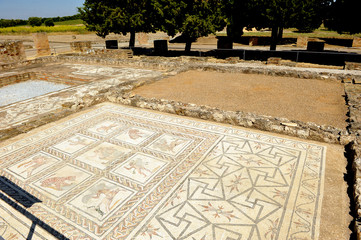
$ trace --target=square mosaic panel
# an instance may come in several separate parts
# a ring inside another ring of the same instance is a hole
[[[131,152],[131,150],[126,148],[109,143],[105,142],[101,143],[101,144],[79,156],[75,159],[81,162],[85,163],[103,170],[111,163],[120,159],[120,157],[130,152]]]
[[[49,174],[37,181],[32,184],[37,189],[50,195],[51,198],[57,199],[73,189],[91,176],[91,174],[83,170],[73,166],[67,165]]]
[[[61,161],[61,160],[55,157],[43,152],[39,152],[34,155],[29,157],[22,161],[18,162],[15,164],[7,168],[6,170],[11,172],[12,173],[18,178],[22,180],[26,180],[39,173],[47,169],[53,165]]]
[[[75,135],[67,139],[66,140],[55,145],[52,147],[67,154],[73,154],[83,149],[97,141],[98,140],[89,137],[78,134]]]
[[[148,146],[149,149],[173,156],[175,156],[179,154],[184,148],[190,144],[192,140],[183,138],[177,136],[173,136],[169,134],[164,134],[158,138]]]
[[[142,153],[138,153],[128,159],[112,172],[117,175],[122,176],[139,183],[143,185],[145,184],[160,172],[167,164],[167,162],[158,158],[148,155]]]
[[[111,104],[101,104],[92,110],[75,117],[70,117],[63,122],[0,148],[0,174],[42,200],[27,210],[70,239],[137,239],[146,240],[173,239],[208,240],[233,239],[317,239],[322,201],[325,157],[325,147],[294,140],[250,132],[230,127]]]
[[[96,222],[101,222],[109,216],[113,212],[120,207],[125,204],[130,197],[134,194],[134,190],[127,188],[109,180],[105,179],[101,179],[86,190],[82,192],[73,199],[66,204],[79,211],[88,218],[90,218]]]
[[[105,120],[87,129],[90,132],[101,135],[105,136],[115,132],[118,128],[123,127],[122,125],[117,122],[113,121]]]
[[[134,127],[130,128],[125,130],[125,131],[118,135],[113,138],[113,139],[124,142],[130,144],[135,145],[139,145],[146,141],[147,139],[152,138],[150,137],[156,133],[156,132],[144,129],[137,127]]]

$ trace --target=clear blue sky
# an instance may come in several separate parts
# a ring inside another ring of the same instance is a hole
[[[0,0],[0,18],[7,19],[27,19],[32,16],[41,17],[71,16],[72,15],[77,14],[77,7],[81,7],[85,0]]]

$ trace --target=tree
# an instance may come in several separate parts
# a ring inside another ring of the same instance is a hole
[[[80,15],[88,30],[95,31],[98,36],[105,38],[109,33],[113,33],[126,35],[127,33],[131,34],[129,45],[130,48],[133,48],[135,44],[135,32],[150,32],[154,29],[151,14],[152,9],[151,0],[105,0],[101,1],[95,0],[85,0],[84,6],[79,9]]]
[[[41,26],[42,22],[42,19],[38,17],[29,17],[28,20],[29,25],[33,26],[31,27],[37,26]]]
[[[184,40],[186,43],[185,51],[190,51],[192,42],[194,42],[197,38],[211,34],[223,29],[226,25],[224,13],[223,15],[224,0],[159,0],[154,2],[154,8],[157,14],[156,19],[157,27],[171,36],[175,36],[177,33],[181,33]]]
[[[316,0],[306,0],[298,3],[296,7],[295,11],[297,14],[295,15],[294,26],[295,27],[301,32],[312,32],[316,29],[318,29],[321,25],[326,16],[327,10],[329,9],[330,1],[331,0],[322,0],[324,1]]]
[[[361,0],[334,0],[330,5],[327,18],[325,21],[325,27],[331,30],[334,30],[340,33],[348,33],[350,34],[361,33],[360,15],[361,4]]]
[[[242,34],[243,27],[250,28],[254,27],[259,28],[271,28],[272,30],[270,50],[276,50],[276,46],[280,39],[282,39],[284,28],[297,27],[302,30],[309,31],[319,27],[321,23],[320,15],[322,12],[324,7],[329,0],[246,0],[242,1],[234,0],[230,0],[227,5],[227,10],[228,24],[230,35],[234,37]]]
[[[50,27],[55,25],[53,19],[46,19],[44,22],[45,26]]]

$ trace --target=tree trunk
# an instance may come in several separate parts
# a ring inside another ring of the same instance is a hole
[[[278,32],[278,37],[277,35],[278,39],[278,43],[279,42],[282,40],[283,36],[283,29],[284,31],[283,27],[279,27]]]
[[[135,35],[136,35],[135,31],[131,31],[130,34],[129,48],[132,49],[134,48],[135,44]]]
[[[187,53],[191,51],[192,40],[191,39],[187,39],[186,41],[185,52],[187,52]]]
[[[273,26],[272,29],[271,43],[270,48],[271,52],[272,50],[276,50],[277,43],[278,41],[277,42],[278,38],[278,33],[279,33],[278,31],[279,27],[277,26]]]

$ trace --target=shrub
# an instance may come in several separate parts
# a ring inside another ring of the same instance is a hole
[[[31,27],[37,26],[41,26],[42,22],[42,19],[38,17],[29,17],[28,21],[29,25],[33,26]]]
[[[51,19],[46,19],[44,22],[45,26],[50,27],[54,26],[54,21]]]

